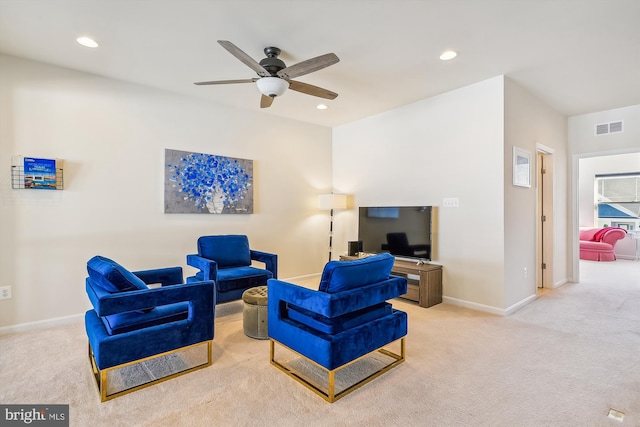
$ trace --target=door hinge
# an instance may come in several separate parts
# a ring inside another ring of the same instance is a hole
[[[544,222],[546,222],[546,215],[542,215],[541,217],[541,221]]]
[[[547,268],[546,265],[546,263],[542,263],[541,266],[541,267],[543,270]]]
[[[546,169],[545,168],[541,168],[541,174],[546,174]]]

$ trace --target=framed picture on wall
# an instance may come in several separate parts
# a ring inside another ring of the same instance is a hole
[[[165,149],[165,213],[195,213],[218,214],[253,214],[253,161],[248,159],[242,159],[210,154],[190,152],[169,149]]]
[[[531,152],[515,147],[513,149],[513,186],[531,187]]]

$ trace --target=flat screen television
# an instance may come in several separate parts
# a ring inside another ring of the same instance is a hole
[[[430,261],[432,252],[432,206],[387,206],[385,207],[359,207],[358,240],[362,241],[362,251],[366,253],[375,253],[388,252],[397,257]]]

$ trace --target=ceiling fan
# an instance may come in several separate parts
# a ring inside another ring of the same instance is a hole
[[[258,62],[229,41],[219,39],[218,43],[233,55],[256,72],[261,77],[248,79],[211,81],[198,82],[194,85],[209,85],[243,83],[256,83],[262,95],[260,103],[260,108],[266,108],[271,106],[275,97],[283,94],[287,88],[299,92],[326,99],[334,99],[339,95],[329,90],[291,79],[322,69],[339,62],[339,58],[334,53],[330,53],[309,59],[287,67],[283,61],[277,58],[281,51],[278,47],[264,47],[265,58]]]

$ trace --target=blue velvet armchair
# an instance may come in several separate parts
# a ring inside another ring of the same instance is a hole
[[[351,392],[403,362],[405,358],[405,339],[407,332],[407,316],[405,312],[395,309],[386,301],[407,293],[407,279],[389,275],[395,259],[387,253],[350,261],[331,261],[325,265],[318,291],[271,278],[268,284],[268,330],[270,341],[270,355],[271,363],[328,401],[333,402]],[[336,390],[335,373],[357,360],[378,351],[388,357],[388,362],[372,374],[340,391]],[[309,377],[288,363],[277,360],[275,348],[276,343],[313,362],[327,374],[326,385],[313,382]],[[382,348],[399,340],[400,354]]]
[[[187,264],[200,270],[193,276],[187,278],[187,283],[205,280],[211,280],[215,281],[216,304],[240,299],[244,291],[250,288],[267,285],[267,279],[277,278],[277,255],[250,249],[248,237],[244,235],[215,235],[200,237],[197,242],[198,253],[187,255]],[[265,269],[252,266],[252,261],[264,263]]]
[[[85,324],[89,345],[89,357],[102,402],[212,364],[212,342],[214,335],[214,318],[215,302],[214,285],[212,281],[206,281],[183,284],[182,267],[174,267],[134,272],[130,272],[112,260],[96,255],[87,264],[86,291],[93,308],[85,313]],[[206,362],[137,386],[110,393],[108,379],[111,371],[196,346],[206,346],[207,356]],[[154,289],[146,285],[157,284]]]

